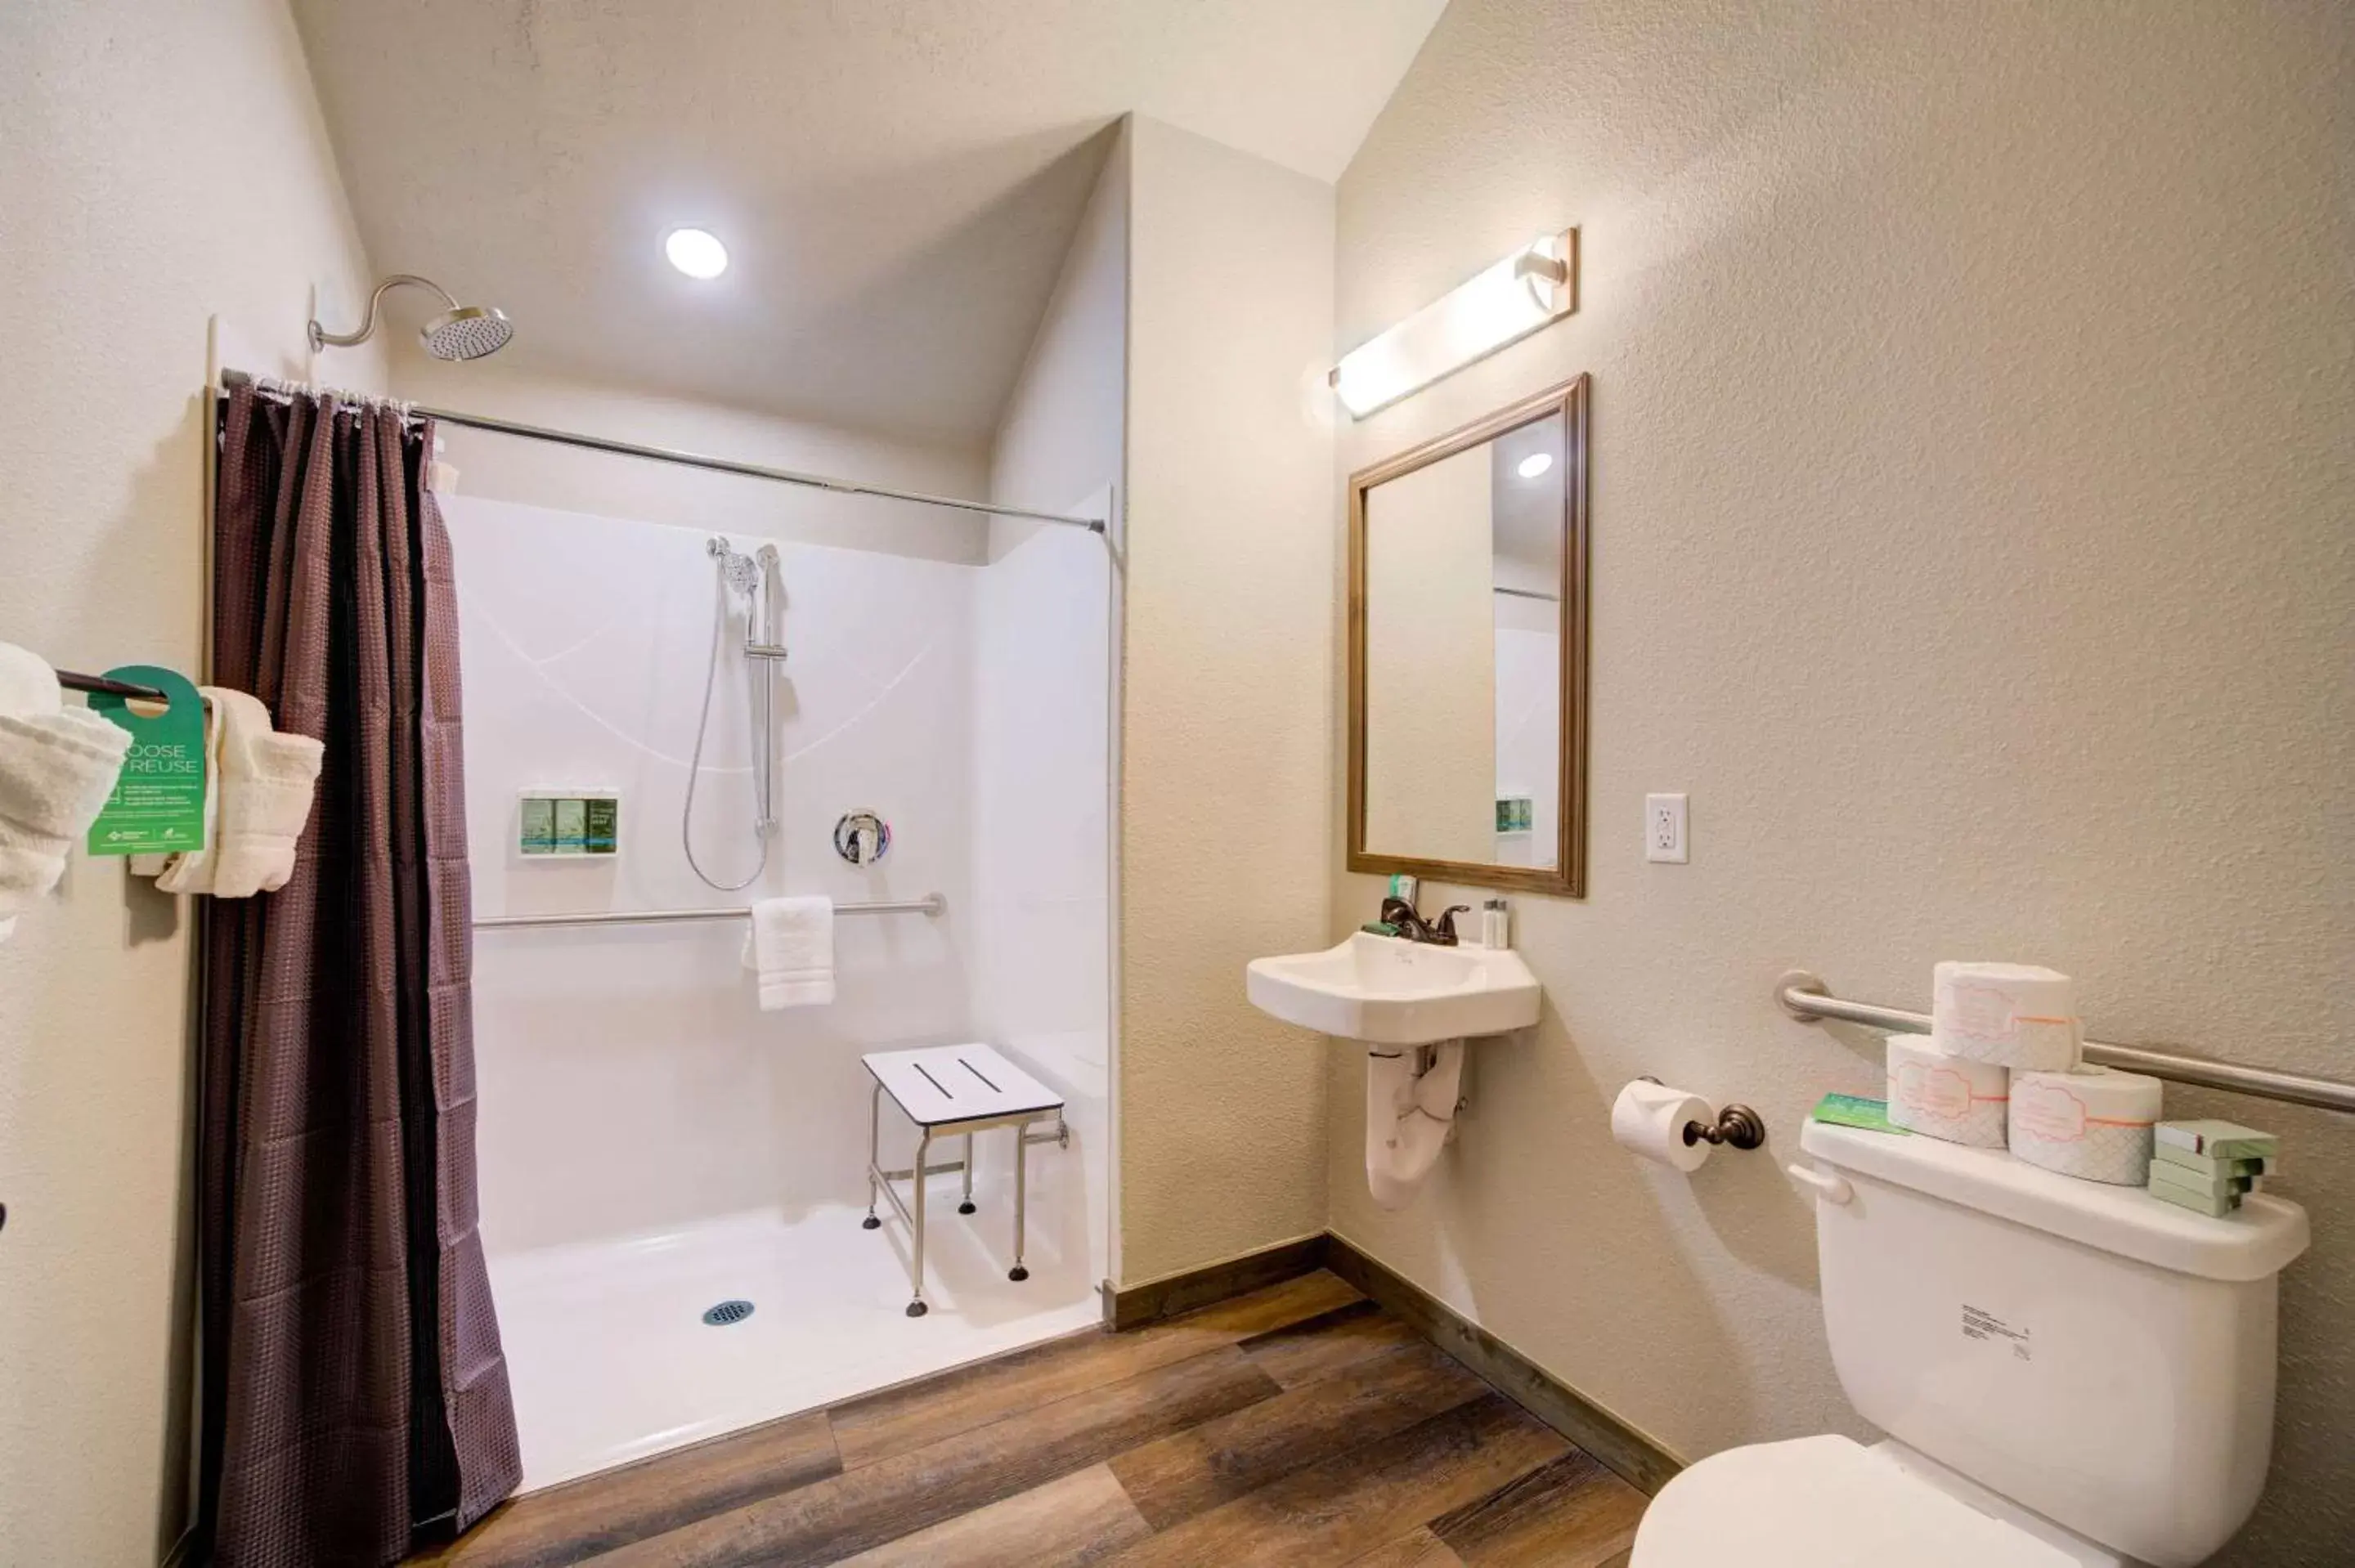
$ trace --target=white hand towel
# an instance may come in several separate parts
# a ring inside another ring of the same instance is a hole
[[[218,746],[220,785],[218,835],[210,891],[216,897],[246,897],[283,887],[293,874],[299,838],[311,812],[325,747],[317,739],[273,731],[267,708],[250,694],[222,689],[208,689],[222,718]]]
[[[52,668],[43,660],[25,648],[0,641],[0,714],[21,717],[57,714],[63,709],[61,689]]]
[[[131,874],[155,877],[159,890],[169,893],[211,894],[218,842],[218,813],[221,780],[220,742],[226,707],[221,688],[201,687],[199,691],[204,711],[205,791],[202,806],[202,846],[194,852],[132,857]]]
[[[62,708],[62,692],[52,668],[38,656],[16,645],[0,642],[0,714],[21,718],[59,714]],[[0,942],[5,942],[15,929],[15,917],[0,918]]]
[[[64,869],[65,858],[112,792],[130,743],[129,732],[84,708],[70,708],[49,714],[23,716],[0,714],[0,941],[13,932],[16,915],[55,886]]]
[[[757,972],[761,1011],[827,1004],[834,1001],[834,906],[830,898],[820,895],[757,900],[752,906],[743,956],[744,967]]]

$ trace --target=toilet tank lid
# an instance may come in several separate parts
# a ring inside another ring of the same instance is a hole
[[[2310,1235],[2304,1208],[2270,1193],[2252,1193],[2241,1208],[2222,1218],[2209,1218],[2151,1196],[2144,1190],[2065,1177],[2015,1158],[2005,1150],[1970,1148],[1923,1136],[1881,1133],[1809,1120],[1801,1135],[1802,1150],[1844,1172],[1881,1180],[2173,1272],[2229,1282],[2254,1281],[2276,1273],[2305,1251]]]

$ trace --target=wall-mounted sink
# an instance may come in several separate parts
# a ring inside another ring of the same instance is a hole
[[[1359,932],[1327,950],[1254,959],[1247,968],[1247,996],[1255,1006],[1281,1020],[1325,1033],[1378,1045],[1414,1046],[1469,1036],[1502,1033],[1536,1023],[1540,1014],[1540,985],[1515,951],[1473,946],[1445,947]]]
[[[1465,1036],[1499,1034],[1529,1026],[1540,1018],[1540,986],[1524,962],[1511,949],[1426,944],[1360,932],[1327,950],[1257,959],[1247,965],[1247,997],[1256,1007],[1282,1020],[1316,1032],[1364,1043],[1367,1050],[1366,1165],[1369,1190],[1381,1207],[1396,1210],[1408,1204],[1428,1177],[1455,1129]]]

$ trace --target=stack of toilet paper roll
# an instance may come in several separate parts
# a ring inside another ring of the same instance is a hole
[[[2162,1091],[2158,1079],[2083,1064],[2079,1058],[2082,1035],[2071,978],[2049,969],[2015,964],[1947,961],[1935,966],[1932,1032],[1927,1041],[1894,1034],[1886,1043],[1889,1120],[1913,1132],[1983,1148],[2008,1148],[2016,1157],[2062,1174],[2113,1184],[2140,1186],[2147,1182]]]

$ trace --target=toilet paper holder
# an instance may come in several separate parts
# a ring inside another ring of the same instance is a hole
[[[1748,1150],[1763,1147],[1767,1133],[1762,1118],[1750,1107],[1732,1103],[1719,1109],[1714,1126],[1689,1120],[1683,1129],[1683,1141],[1689,1146],[1700,1142]],[[1659,1085],[1662,1081],[1653,1075],[1639,1075],[1638,1081]]]

